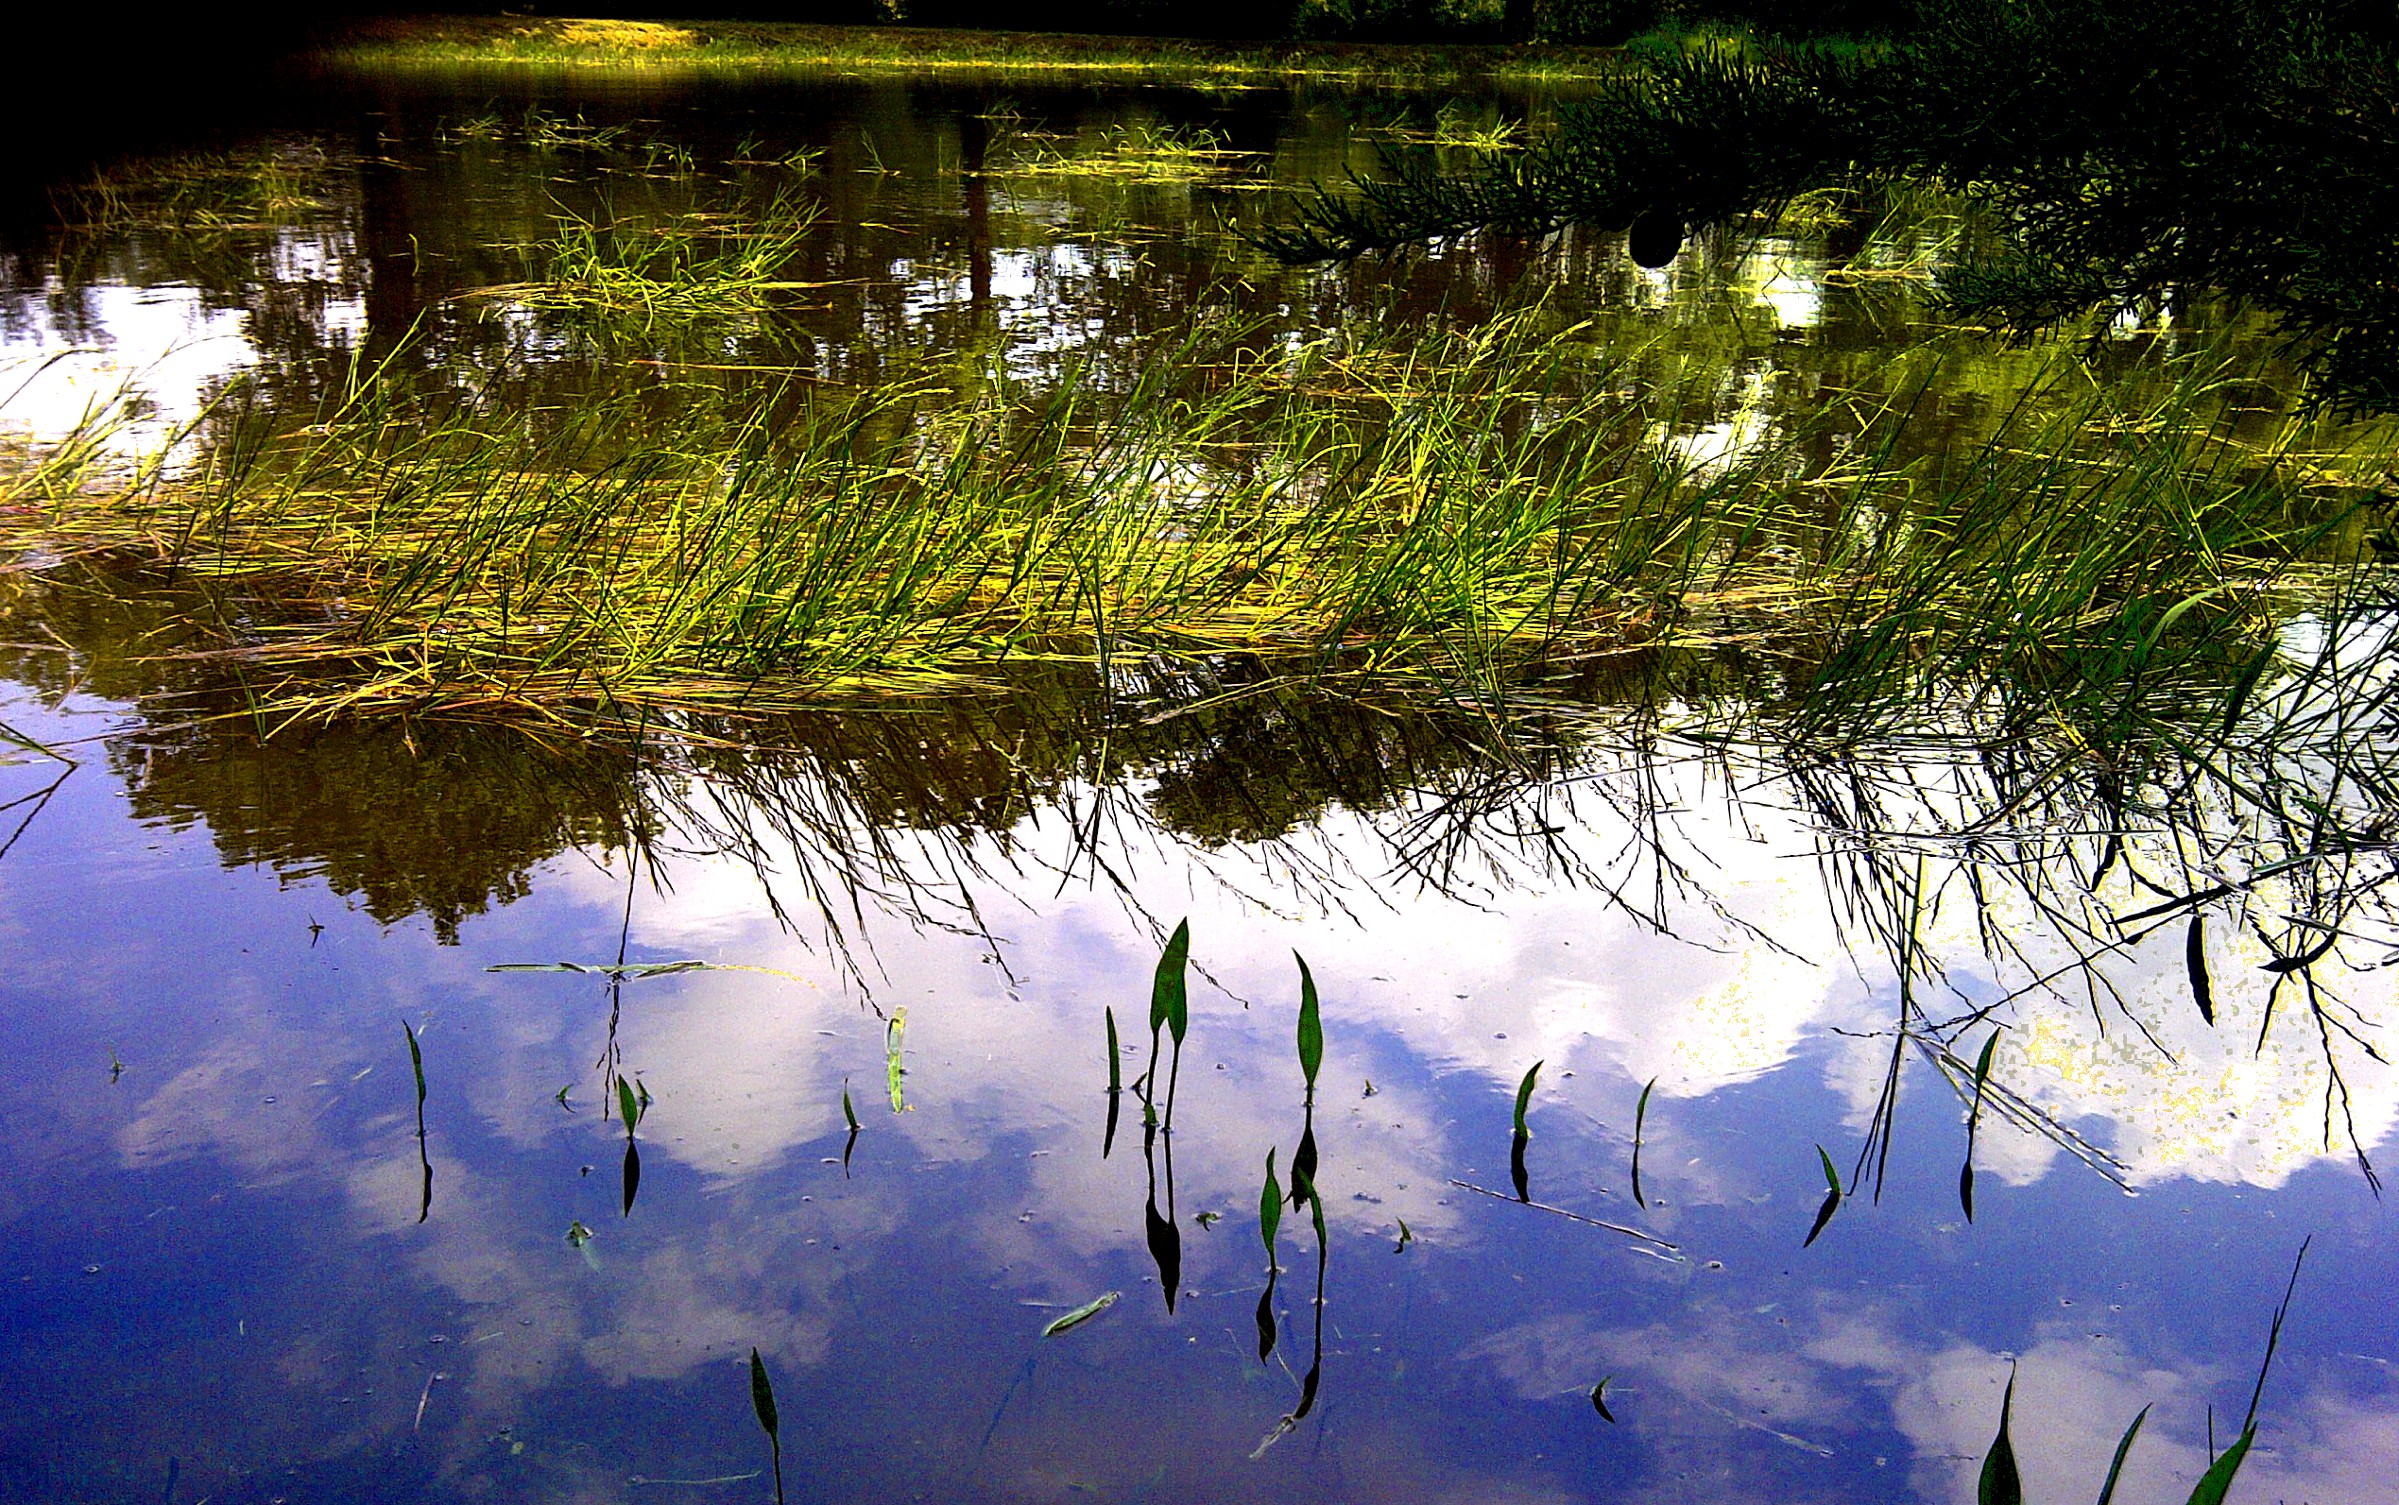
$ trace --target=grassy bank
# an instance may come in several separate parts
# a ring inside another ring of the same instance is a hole
[[[1025,663],[1241,660],[1353,694],[1474,705],[1499,717],[1616,655],[1672,648],[1740,648],[1764,690],[1830,727],[1841,708],[1954,710],[2007,681],[2107,717],[2109,706],[2249,674],[2302,605],[2350,576],[2365,522],[2355,503],[2388,458],[2296,420],[2263,446],[2219,429],[2235,373],[2198,361],[2099,390],[2063,358],[2058,380],[1974,451],[1904,462],[1905,402],[1870,414],[1828,464],[1812,433],[1783,433],[1734,456],[1698,457],[1663,440],[1678,394],[1625,395],[1637,350],[1601,350],[1531,313],[1460,334],[1258,351],[1236,330],[1203,327],[1153,351],[1133,392],[959,395],[928,380],[871,391],[811,386],[694,405],[669,438],[631,443],[637,415],[606,401],[539,435],[499,414],[421,409],[372,372],[308,427],[221,412],[205,464],[125,485],[98,444],[63,446],[7,479],[0,512],[17,547],[98,555],[136,576],[208,592],[206,659],[239,673],[260,704],[299,716],[371,711],[545,716],[634,705],[747,710],[951,692]]]
[[[1611,49],[1554,46],[1392,45],[1311,42],[1220,44],[1178,39],[896,27],[839,27],[759,22],[649,22],[613,20],[435,16],[379,19],[361,24],[319,49],[316,62],[329,70],[378,71],[430,66],[562,70],[595,68],[754,71],[781,69],[905,70],[914,74],[994,74],[1253,81],[1304,79],[1360,83],[1509,78],[1559,80],[1600,76],[1615,65]]]

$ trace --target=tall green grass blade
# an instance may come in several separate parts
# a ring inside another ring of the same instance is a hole
[[[2111,1505],[2126,1460],[2137,1436],[2151,1408],[2145,1405],[2129,1425],[2116,1448],[2096,1505]]]
[[[423,1121],[422,1111],[426,1100],[427,1088],[422,1055],[417,1034],[407,1021],[403,1020],[403,1028],[406,1035],[412,1065],[420,1125],[420,1129]]]
[[[1646,1112],[1657,1079],[1652,1078],[1644,1087],[1637,1101],[1635,1130],[1633,1140],[1631,1163],[1631,1190],[1637,1205],[1645,1210],[1647,1206],[1641,1173],[1641,1164]]]
[[[2263,1390],[2279,1345],[2280,1336],[2287,1318],[2299,1276],[2312,1241],[2312,1234],[2304,1238],[2296,1254],[2285,1292],[2271,1319],[2269,1336],[2244,1422],[2244,1443],[2249,1434],[2254,1432]]]

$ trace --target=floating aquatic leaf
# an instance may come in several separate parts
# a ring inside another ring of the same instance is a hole
[[[1996,1438],[1983,1464],[1978,1483],[1977,1505],[2023,1505],[2023,1492],[2010,1436],[2013,1388],[2015,1377],[2012,1369],[2003,1398],[2002,1414]]]
[[[752,1347],[749,1369],[754,1413],[770,1441],[773,1463],[777,1505],[783,1505],[784,1491],[780,1464],[779,1419],[770,1379],[758,1348]]]
[[[1514,1111],[1514,1127],[1516,1135],[1528,1137],[1527,1112],[1538,1074],[1544,1062],[1536,1061],[1522,1079],[1516,1095]]]
[[[2202,915],[2195,910],[2190,919],[2186,935],[2185,955],[2186,967],[2195,1004],[2204,1022],[2212,1027],[2215,1021],[2210,980],[2205,957]]]
[[[1605,1377],[1590,1391],[1590,1398],[1593,1406],[1600,1417],[1613,1425],[1617,1420],[1605,1401],[1605,1391],[1612,1377]]]
[[[1653,1078],[1644,1087],[1637,1102],[1631,1166],[1631,1187],[1637,1206],[1647,1209],[1640,1169],[1645,1127],[1646,1109],[1657,1079]]]
[[[1046,1338],[1062,1334],[1093,1319],[1117,1303],[1121,1298],[1121,1292],[1111,1290],[1049,1322],[1042,1330],[1042,1336]]]
[[[630,1080],[620,1075],[617,1080],[620,1115],[628,1136],[632,1134],[642,1115],[642,1108]]]
[[[1300,969],[1301,985],[1300,1009],[1297,1030],[1297,1049],[1305,1083],[1311,1093],[1314,1089],[1322,1060],[1324,1045],[1318,993],[1309,966],[1295,950],[1294,955]]]
[[[1820,1235],[1836,1213],[1843,1199],[1839,1178],[1827,1152],[1818,1145],[1820,1159],[1829,1189],[1809,1233],[1803,1243],[1803,1248],[1810,1246]]]
[[[2135,1417],[2123,1435],[2115,1451],[2096,1505],[2111,1505],[2121,1472],[2133,1443],[2150,1409],[2146,1404]]]

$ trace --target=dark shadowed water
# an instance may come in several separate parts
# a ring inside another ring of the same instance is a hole
[[[2094,1498],[2124,1425],[2153,1405],[2117,1499],[2176,1501],[2238,1430],[2294,1256],[2313,1237],[2235,1500],[2385,1501],[2399,1449],[2399,1245],[2366,1161],[2397,1119],[2387,845],[2309,846],[2328,825],[2388,836],[2381,790],[2320,787],[2273,823],[2232,795],[2150,806],[2101,760],[2035,781],[1971,740],[1817,757],[1677,731],[1706,684],[1671,665],[1506,747],[1465,714],[1358,709],[1284,691],[1181,704],[1139,675],[1030,677],[1015,695],[616,741],[398,721],[311,731],[196,718],[230,693],[152,655],[160,609],[16,573],[1,658],[10,728],[44,745],[1,767],[0,937],[0,1499],[764,1501],[775,1487],[746,1361],[772,1375],[786,1497],[809,1500],[1969,1501],[2013,1372],[2014,1440],[2034,1500]],[[348,87],[226,154],[125,168],[7,264],[0,354],[56,353],[0,418],[41,434],[131,373],[163,438],[234,384],[293,415],[380,362],[539,422],[598,391],[654,382],[658,413],[762,364],[819,380],[1129,384],[1145,337],[1220,313],[1281,341],[1372,319],[1477,321],[1539,295],[1604,339],[1651,342],[1640,378],[1686,400],[1659,443],[1729,455],[1842,394],[1872,392],[1930,325],[1918,259],[1955,229],[1934,207],[1689,251],[1651,274],[1598,234],[1326,272],[1276,270],[1239,238],[1304,187],[1399,144],[1542,116],[1554,99],[838,79],[754,84],[460,78]],[[789,287],[732,316],[595,330],[477,291],[520,281],[565,218],[658,225],[813,214]],[[2041,357],[1972,346],[1927,391],[1923,443],[1985,434]],[[1187,915],[1192,969],[1170,1121],[1144,1126],[1153,968]],[[1303,1082],[1296,949],[1322,992],[1323,1067]],[[1259,1223],[1270,1152],[1282,1203],[1270,1257]],[[1827,1193],[1820,1147],[1849,1195],[1805,1248]],[[1110,1292],[1122,1299],[1055,1336],[1044,1327]],[[1972,1063],[2002,1025],[1977,1116]],[[1305,1142],[1318,1203],[1291,1197]],[[2128,330],[2122,360],[2179,334]]]

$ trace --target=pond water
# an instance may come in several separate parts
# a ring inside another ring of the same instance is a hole
[[[777,1489],[748,1360],[770,1375],[791,1499],[1968,1501],[2013,1374],[2013,1440],[2033,1499],[2094,1497],[2124,1426],[2151,1406],[2117,1499],[2177,1500],[2240,1428],[2295,1257],[2309,1243],[2234,1499],[2384,1500],[2399,1447],[2399,1247],[2372,1171],[2399,1111],[2381,1026],[2394,1006],[2386,784],[2182,747],[2018,764],[1986,739],[1912,736],[1840,754],[1737,742],[1700,724],[1709,673],[1670,665],[1509,741],[1465,711],[1360,707],[1229,679],[1180,696],[1161,667],[1028,675],[1016,693],[617,739],[399,720],[268,731],[188,662],[158,659],[174,606],[18,572],[1,657],[8,727],[33,743],[3,769],[0,1139],[0,1499],[762,1501]],[[1474,323],[1533,299],[1650,349],[1639,374],[1682,401],[1660,444],[1730,453],[1842,394],[1872,393],[1932,330],[1917,266],[1949,228],[1936,212],[1692,249],[1652,274],[1599,233],[1326,272],[1273,269],[1239,235],[1391,142],[1444,153],[1556,99],[820,77],[759,81],[451,76],[331,89],[275,133],[119,171],[69,228],[11,253],[1,350],[32,374],[0,419],[51,435],[131,375],[152,444],[203,418],[237,376],[275,412],[305,416],[363,365],[504,404],[525,422],[649,382],[656,416],[769,365],[819,380],[1131,384],[1150,340],[1199,315],[1254,321],[1261,343],[1377,320]],[[499,294],[576,219],[662,229],[779,214],[807,224],[771,295],[721,319],[596,333]],[[2043,357],[1968,346],[1926,395],[1925,444],[1985,433]],[[1160,952],[1189,920],[1188,1018],[1144,1104]],[[1302,1073],[1298,953],[1321,995],[1322,1068]],[[2180,337],[2131,330],[2113,361]]]

